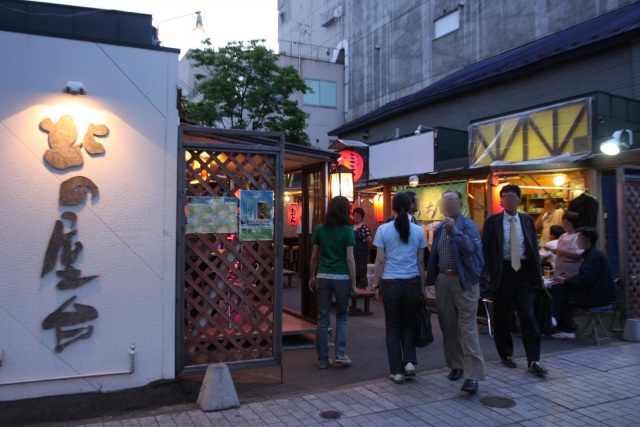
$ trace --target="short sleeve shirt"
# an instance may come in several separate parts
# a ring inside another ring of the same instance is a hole
[[[383,280],[397,279],[409,279],[419,275],[417,252],[421,248],[426,248],[427,244],[423,229],[418,225],[410,223],[410,233],[408,243],[403,243],[398,232],[395,228],[394,223],[390,222],[379,227],[374,238],[373,244],[377,247],[385,249],[385,262],[384,271],[382,277]]]
[[[318,273],[345,275],[349,275],[346,253],[346,247],[355,245],[355,233],[351,226],[339,224],[332,225],[328,225],[321,224],[316,227],[313,238],[313,244],[319,246],[320,256],[320,261]]]

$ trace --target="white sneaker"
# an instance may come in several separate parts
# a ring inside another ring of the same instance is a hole
[[[337,355],[336,358],[336,362],[337,364],[350,365],[352,362],[348,355]]]
[[[401,384],[405,382],[404,380],[404,376],[401,374],[390,374],[389,379],[390,377],[391,381],[397,384]]]
[[[416,373],[416,370],[414,365],[410,362],[406,364],[404,368],[406,378],[407,377],[415,377]]]
[[[576,338],[576,334],[574,333],[560,332],[557,333],[552,335],[552,338],[564,340],[575,340]]]

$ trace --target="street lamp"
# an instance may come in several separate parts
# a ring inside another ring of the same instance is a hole
[[[610,139],[604,142],[600,145],[600,149],[604,154],[611,155],[616,155],[620,153],[621,148],[628,149],[633,143],[633,134],[631,130],[627,129],[623,130],[619,130],[615,131]],[[621,137],[624,132],[628,133],[629,139],[629,144],[621,142]]]
[[[166,22],[174,20],[191,16],[195,14],[197,16],[195,25],[192,31],[204,32],[205,30],[203,26],[203,23],[201,15],[201,11],[197,11],[192,13],[191,13],[159,21],[156,26],[156,38],[159,39],[159,34],[160,24]]]

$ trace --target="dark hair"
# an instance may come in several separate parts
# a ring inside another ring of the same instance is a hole
[[[327,212],[324,224],[325,226],[338,225],[338,224],[351,225],[350,212],[350,202],[346,197],[342,196],[336,196],[331,199]]]
[[[566,220],[571,223],[574,228],[578,228],[580,218],[578,213],[570,211],[563,214],[562,219],[562,220]]]
[[[549,196],[549,197],[546,198],[546,200],[550,201],[554,206],[558,206],[556,205],[558,204],[555,198]]]
[[[411,200],[411,202],[412,204],[417,201],[417,194],[415,192],[411,191],[406,191],[405,193],[409,195]]]
[[[596,230],[596,229],[588,227],[582,227],[577,230],[578,233],[583,236],[587,238],[590,242],[592,246],[595,245],[598,239],[598,234]]]
[[[411,196],[405,192],[399,192],[394,195],[392,202],[392,209],[397,213],[394,222],[394,226],[400,235],[400,238],[403,243],[408,243],[410,232],[410,222],[408,214],[412,206]]]
[[[365,213],[363,209],[359,207],[356,207],[353,211],[353,215],[358,214],[363,218],[365,217]]]
[[[564,228],[558,225],[554,225],[550,227],[550,235],[553,235],[557,240],[562,234],[566,233],[565,232]]]
[[[451,190],[446,190],[442,195],[442,197],[449,193],[455,194],[457,196],[459,200],[462,200],[462,195],[459,191]]]
[[[502,197],[504,193],[515,193],[519,199],[521,196],[521,190],[519,186],[511,184],[508,184],[501,188],[499,193],[500,197]]]

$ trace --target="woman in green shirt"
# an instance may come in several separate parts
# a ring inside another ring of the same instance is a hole
[[[311,264],[311,278],[308,285],[310,290],[316,294],[318,317],[316,333],[316,346],[320,369],[325,369],[332,364],[328,356],[328,330],[330,323],[331,300],[334,294],[336,301],[336,328],[335,341],[336,363],[348,365],[352,361],[345,353],[347,334],[348,307],[350,294],[357,291],[356,285],[355,262],[353,252],[355,241],[355,236],[350,219],[350,207],[348,199],[342,196],[336,196],[331,200],[324,224],[318,225],[314,231]]]

